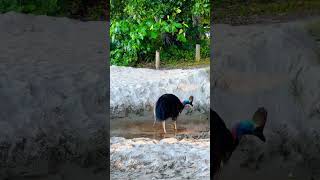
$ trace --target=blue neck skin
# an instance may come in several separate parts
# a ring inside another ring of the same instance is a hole
[[[181,103],[185,106],[188,104],[191,104],[189,105],[193,106],[192,102],[189,101],[191,100],[185,100]]]
[[[239,122],[234,125],[231,132],[233,137],[235,141],[239,141],[240,140],[242,136],[246,135],[253,134],[253,133],[255,129],[255,125],[253,121],[251,120],[244,120]]]

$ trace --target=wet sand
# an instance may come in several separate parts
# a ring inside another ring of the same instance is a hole
[[[178,130],[174,131],[173,126],[173,121],[170,119],[166,121],[166,126],[167,134],[164,134],[162,128],[161,123],[157,122],[153,128],[154,121],[153,116],[151,112],[144,113],[144,116],[132,115],[128,117],[122,118],[115,118],[110,120],[110,136],[120,137],[129,138],[127,139],[136,138],[141,138],[141,137],[154,139],[158,139],[174,137],[178,137],[190,135],[196,135],[200,133],[209,132],[209,124],[208,115],[200,113],[195,112],[191,115],[185,115],[184,112],[178,117],[177,124],[177,129]]]

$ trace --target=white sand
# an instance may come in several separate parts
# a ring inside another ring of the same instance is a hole
[[[116,116],[122,112],[128,110],[135,112],[141,110],[151,110],[151,108],[159,97],[163,94],[168,93],[172,93],[178,96],[181,100],[187,98],[192,94],[194,97],[194,109],[202,112],[208,110],[210,103],[210,91],[209,68],[193,69],[188,69],[184,70],[180,69],[168,70],[159,70],[140,68],[110,66],[110,109],[112,114]]]
[[[160,141],[147,138],[126,139],[121,137],[112,137],[110,141],[111,150],[110,151],[111,179],[167,179],[171,180],[180,179],[186,179],[190,178],[195,180],[199,179],[204,180],[210,178],[210,139],[188,140],[178,140],[174,138],[168,138],[160,140]]]

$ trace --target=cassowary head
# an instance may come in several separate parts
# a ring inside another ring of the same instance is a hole
[[[213,173],[216,174],[218,173],[221,167],[221,163],[227,163],[231,156],[234,151],[238,145],[242,136],[247,135],[253,135],[257,137],[264,142],[266,141],[265,135],[264,137],[263,131],[267,118],[267,112],[265,108],[259,108],[254,114],[252,118],[253,119],[241,121],[234,125],[231,131],[227,128],[224,122],[220,116],[214,111],[210,109],[210,119],[212,119],[214,125],[213,128],[214,135],[213,136],[213,152],[214,156],[213,167]]]
[[[191,96],[190,95],[189,100],[191,103],[193,102],[193,98],[195,97]]]
[[[266,140],[265,135],[264,137],[263,131],[267,118],[267,113],[266,109],[262,107],[263,108],[258,108],[258,109],[254,114],[252,119],[250,120],[244,120],[239,122],[234,125],[231,132],[235,142],[235,146],[234,149],[237,146],[242,136],[247,135],[253,135],[257,137],[262,141],[265,142]]]
[[[188,105],[193,106],[193,102],[194,98],[193,96],[189,96],[189,98],[183,101],[182,100],[182,104],[185,106]]]
[[[258,108],[258,109],[253,116],[252,120],[253,120],[254,123],[255,121],[255,128],[253,134],[254,135],[261,139],[264,143],[266,141],[265,137],[263,133],[263,131],[265,124],[267,120],[267,110],[265,108],[261,107],[262,108]]]

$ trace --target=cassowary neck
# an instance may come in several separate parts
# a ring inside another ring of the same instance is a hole
[[[237,124],[232,128],[231,133],[233,138],[233,142],[234,142],[238,141],[238,137],[239,139],[238,134],[239,124]]]
[[[233,142],[233,149],[234,151],[236,147],[237,147],[239,143],[239,139],[234,139]]]
[[[242,136],[252,134],[255,127],[254,123],[252,121],[248,120],[243,120],[245,121],[242,121],[238,123],[233,126],[232,131],[231,131],[234,142],[239,142]]]

